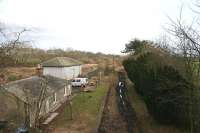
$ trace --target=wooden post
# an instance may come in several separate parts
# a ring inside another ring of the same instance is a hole
[[[101,70],[99,73],[99,83],[97,84],[101,84],[102,74]]]
[[[72,107],[72,103],[71,99],[69,103],[70,111],[70,119],[73,120],[73,113],[72,110],[73,112]]]
[[[85,88],[82,84],[81,88],[81,92],[83,97],[83,101],[85,102],[85,97],[84,92]]]
[[[113,54],[113,65],[112,63],[113,67],[112,80],[112,85],[114,86],[115,85],[114,81],[114,77],[115,67],[115,58]]]

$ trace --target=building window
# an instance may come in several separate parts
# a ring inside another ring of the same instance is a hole
[[[71,95],[71,85],[68,85],[68,95]]]
[[[64,92],[64,96],[68,96],[71,95],[71,85],[67,85],[66,87],[65,85]]]
[[[67,87],[65,85],[64,90],[64,96],[67,96]]]

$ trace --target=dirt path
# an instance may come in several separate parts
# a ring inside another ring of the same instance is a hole
[[[105,107],[103,116],[101,125],[99,131],[99,133],[127,133],[127,128],[126,128],[127,126],[125,121],[119,112],[118,107],[116,100],[116,92],[114,88],[111,88],[111,89],[110,93],[108,97],[108,101]]]

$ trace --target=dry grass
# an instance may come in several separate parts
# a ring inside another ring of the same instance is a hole
[[[18,76],[28,77],[35,74],[36,72],[36,68],[34,67],[8,67],[7,69],[6,67],[7,74],[12,74]]]
[[[98,65],[99,64],[86,64],[82,65],[82,74],[84,75],[96,69],[97,69]]]
[[[30,77],[31,76],[36,75],[36,68],[34,67],[9,67],[5,68],[1,75],[0,83],[4,83],[12,81],[21,79]]]

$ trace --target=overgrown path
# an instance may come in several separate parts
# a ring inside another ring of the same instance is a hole
[[[115,87],[111,87],[110,89],[111,89],[108,95],[108,97],[104,110],[100,127],[99,129],[99,133],[136,133],[138,132],[136,128],[135,127],[135,123],[136,119],[134,111],[129,105],[130,105],[128,97],[127,98],[127,99],[122,102],[119,102],[122,100],[116,90]],[[117,81],[116,79],[115,81]],[[114,84],[113,86],[115,86]]]
[[[111,88],[110,92],[108,96],[107,102],[104,109],[104,112],[101,125],[99,131],[99,133],[126,133],[127,131],[127,125],[125,121],[121,115],[118,109],[118,106],[116,100],[116,92],[114,88]]]

